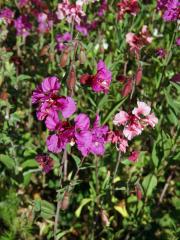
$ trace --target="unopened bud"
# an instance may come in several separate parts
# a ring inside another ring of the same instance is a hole
[[[80,52],[79,58],[80,64],[84,64],[86,61],[86,56],[84,51],[82,49]]]
[[[140,187],[138,186],[135,187],[135,188],[137,199],[140,201],[142,198],[142,192]]]
[[[69,204],[69,194],[70,193],[66,192],[65,191],[64,196],[60,204],[60,209],[62,210],[66,210],[68,208]]]
[[[101,210],[100,214],[102,223],[104,226],[109,226],[110,224],[107,214],[105,211],[106,210]]]
[[[60,60],[60,65],[61,67],[65,67],[67,65],[69,56],[69,48],[66,48],[63,53]]]
[[[69,77],[68,77],[67,81],[67,85],[68,89],[72,92],[74,90],[76,82],[76,74],[75,67],[72,65],[70,69]]]
[[[139,85],[142,79],[142,69],[143,68],[139,67],[136,73],[135,77],[136,85]]]
[[[130,78],[128,81],[124,86],[122,90],[122,96],[125,97],[129,95],[132,91],[132,86],[133,88],[132,84],[132,80]]]
[[[43,56],[48,55],[49,47],[49,45],[44,46],[40,51],[40,54],[38,55]]]

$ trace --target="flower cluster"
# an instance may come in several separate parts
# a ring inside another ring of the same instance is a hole
[[[56,116],[59,111],[62,113],[63,118],[67,118],[71,116],[76,110],[76,105],[74,101],[71,97],[58,96],[58,92],[60,88],[60,83],[58,82],[58,78],[53,76],[54,77],[48,77],[44,79],[41,85],[39,85],[33,93],[32,98],[32,103],[34,104],[38,104],[37,112],[37,116],[38,120],[44,120],[49,116]]]
[[[47,173],[52,170],[53,166],[53,159],[47,155],[37,155],[35,158],[35,159],[42,168],[45,173]]]
[[[146,103],[138,101],[137,103],[137,107],[133,109],[132,113],[128,113],[124,111],[120,111],[117,115],[116,113],[113,123],[118,126],[123,126],[123,130],[122,132],[125,137],[129,140],[131,140],[136,136],[140,135],[146,126],[150,126],[153,127],[157,124],[158,120],[154,114],[155,113],[149,113],[151,112],[151,108]]]
[[[138,15],[137,14],[140,10],[140,8],[137,0],[123,0],[117,4],[118,10],[118,20],[122,20],[127,12],[127,14],[130,14],[134,16]]]
[[[70,97],[63,97],[58,96],[58,92],[60,88],[60,83],[56,77],[48,77],[43,80],[42,84],[37,87],[32,96],[32,104],[38,104],[37,111],[37,116],[38,120],[45,120],[46,127],[51,131],[56,132],[47,138],[47,146],[49,151],[56,153],[58,153],[65,149],[68,143],[72,145],[76,144],[83,156],[87,156],[90,152],[97,155],[103,155],[105,150],[106,136],[108,130],[108,126],[100,126],[100,120],[98,115],[97,115],[92,127],[90,127],[90,120],[87,115],[82,113],[76,116],[73,124],[66,120],[65,119],[70,117],[76,110],[76,106],[74,100]],[[60,121],[59,114],[61,112],[63,118]]]
[[[178,21],[176,20],[180,19],[180,4],[179,0],[158,0],[157,3],[157,10],[159,10],[163,11],[163,17],[164,21],[168,22],[171,21]]]
[[[131,32],[127,33],[126,36],[126,41],[129,45],[130,47],[130,51],[134,53],[135,53],[136,57],[139,58],[140,52],[141,49],[146,45],[150,44],[152,42],[153,38],[151,37],[146,25],[144,25],[141,30],[139,34],[135,34]]]
[[[78,2],[77,0],[76,4],[72,4],[68,1],[70,0],[63,0],[63,2],[58,4],[58,8],[56,14],[58,19],[60,20],[65,19],[70,23],[74,22],[78,24],[80,24],[81,20],[82,17],[86,15],[85,14],[82,8],[82,1]]]
[[[105,64],[102,60],[100,60],[97,65],[97,73],[94,75],[85,74],[81,76],[80,81],[81,83],[92,87],[93,91],[98,92],[108,93],[108,92],[110,85],[112,77],[112,75],[110,71],[107,68]]]

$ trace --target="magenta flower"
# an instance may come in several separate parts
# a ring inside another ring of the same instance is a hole
[[[92,142],[90,150],[90,152],[96,155],[100,155],[101,156],[104,154],[105,150],[106,136],[108,131],[108,127],[106,126],[100,126],[100,118],[97,114],[94,122],[93,127],[91,130],[92,138]]]
[[[58,91],[60,88],[60,83],[59,83],[57,78],[55,77],[49,77],[44,79],[41,85],[39,85],[33,93],[32,98],[32,103],[34,104],[38,103],[39,105],[37,109],[37,118],[40,120],[44,120],[47,116],[51,115],[54,116],[56,111],[61,111],[63,117],[66,118],[70,117],[76,110],[76,105],[74,101],[71,97],[60,97],[57,95]]]
[[[28,17],[24,15],[19,17],[15,20],[14,21],[14,25],[16,29],[17,33],[17,35],[23,36],[25,39],[30,33],[30,31],[32,27],[33,26],[29,23],[28,18]]]
[[[18,7],[21,8],[25,7],[25,6],[32,1],[28,0],[19,0],[18,3]]]
[[[159,49],[156,49],[156,55],[160,58],[165,58],[167,53],[165,49],[161,48],[157,48]]]
[[[179,0],[169,0],[166,6],[166,10],[164,12],[163,17],[164,21],[175,21],[179,19],[180,15],[180,4]]]
[[[98,16],[102,17],[104,15],[108,8],[108,5],[107,0],[102,0],[101,3],[101,4],[98,10]]]
[[[80,82],[83,84],[85,84],[91,86],[94,91],[97,92],[104,92],[106,94],[108,93],[112,77],[111,71],[108,70],[105,64],[102,60],[100,60],[97,65],[97,73],[94,75],[85,74],[81,76]]]
[[[75,119],[75,133],[76,143],[78,148],[81,152],[83,156],[87,156],[89,154],[92,143],[92,134],[90,130],[90,121],[89,117],[85,114],[81,113]]]
[[[56,35],[56,40],[57,44],[56,46],[59,51],[63,51],[64,50],[66,46],[65,43],[71,41],[72,39],[72,37],[70,33],[68,32],[64,33],[63,35],[59,34]]]
[[[14,12],[9,8],[4,8],[0,10],[0,19],[4,19],[7,24],[11,24],[11,23],[13,20],[14,16]]]
[[[45,173],[47,173],[52,170],[53,166],[53,159],[47,155],[37,155],[35,158],[35,159],[39,164],[42,168]]]

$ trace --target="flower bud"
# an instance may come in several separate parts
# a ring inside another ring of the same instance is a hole
[[[60,204],[60,209],[62,210],[66,210],[68,208],[69,204],[69,194],[70,193],[66,192],[65,191],[64,196]]]
[[[136,73],[135,77],[136,85],[139,85],[142,79],[142,69],[143,68],[139,67]]]
[[[39,53],[40,56],[45,56],[46,55],[47,57],[49,49],[49,45],[44,46],[40,51],[40,55]]]
[[[101,220],[103,225],[105,226],[109,226],[110,224],[107,214],[105,211],[106,210],[101,210],[100,213]]]
[[[86,56],[84,51],[82,49],[80,52],[79,58],[80,64],[84,64],[86,61]]]
[[[69,54],[69,48],[66,48],[63,53],[60,60],[60,65],[62,68],[66,66],[68,62]]]
[[[142,198],[142,192],[139,186],[137,184],[135,188],[137,198],[139,202]]]
[[[132,84],[132,80],[130,78],[124,86],[122,90],[122,96],[125,97],[129,95],[132,91],[132,86],[133,88]]]
[[[74,90],[76,82],[76,73],[74,65],[72,65],[70,69],[69,77],[68,77],[67,81],[67,85],[68,89],[72,92]]]

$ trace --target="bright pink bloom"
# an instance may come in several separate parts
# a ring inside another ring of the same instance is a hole
[[[108,93],[112,77],[112,75],[110,71],[107,68],[105,64],[102,60],[100,60],[97,65],[97,73],[94,75],[85,74],[81,76],[80,82],[83,84],[85,84],[91,86],[94,91],[97,92],[104,92],[106,94]]]
[[[128,158],[129,161],[133,162],[137,162],[139,156],[139,152],[137,151],[133,151],[129,157]]]
[[[117,4],[118,10],[118,19],[121,20],[123,19],[125,14],[127,13],[128,14],[132,14],[130,15],[136,16],[139,11],[140,11],[140,7],[137,0],[123,0]]]
[[[67,118],[71,116],[76,110],[76,105],[74,101],[71,97],[59,97],[57,94],[60,87],[60,83],[56,77],[49,77],[44,79],[41,85],[39,85],[33,93],[32,98],[32,103],[34,104],[38,103],[39,105],[37,109],[37,116],[39,120],[44,120],[47,116],[52,115],[54,116],[55,112],[60,110],[64,118]]]
[[[66,47],[65,43],[71,41],[72,39],[72,37],[70,33],[68,32],[64,33],[63,35],[59,34],[56,35],[57,48],[59,51],[63,51]]]
[[[180,38],[179,36],[176,40],[176,45],[179,46],[180,46]]]

